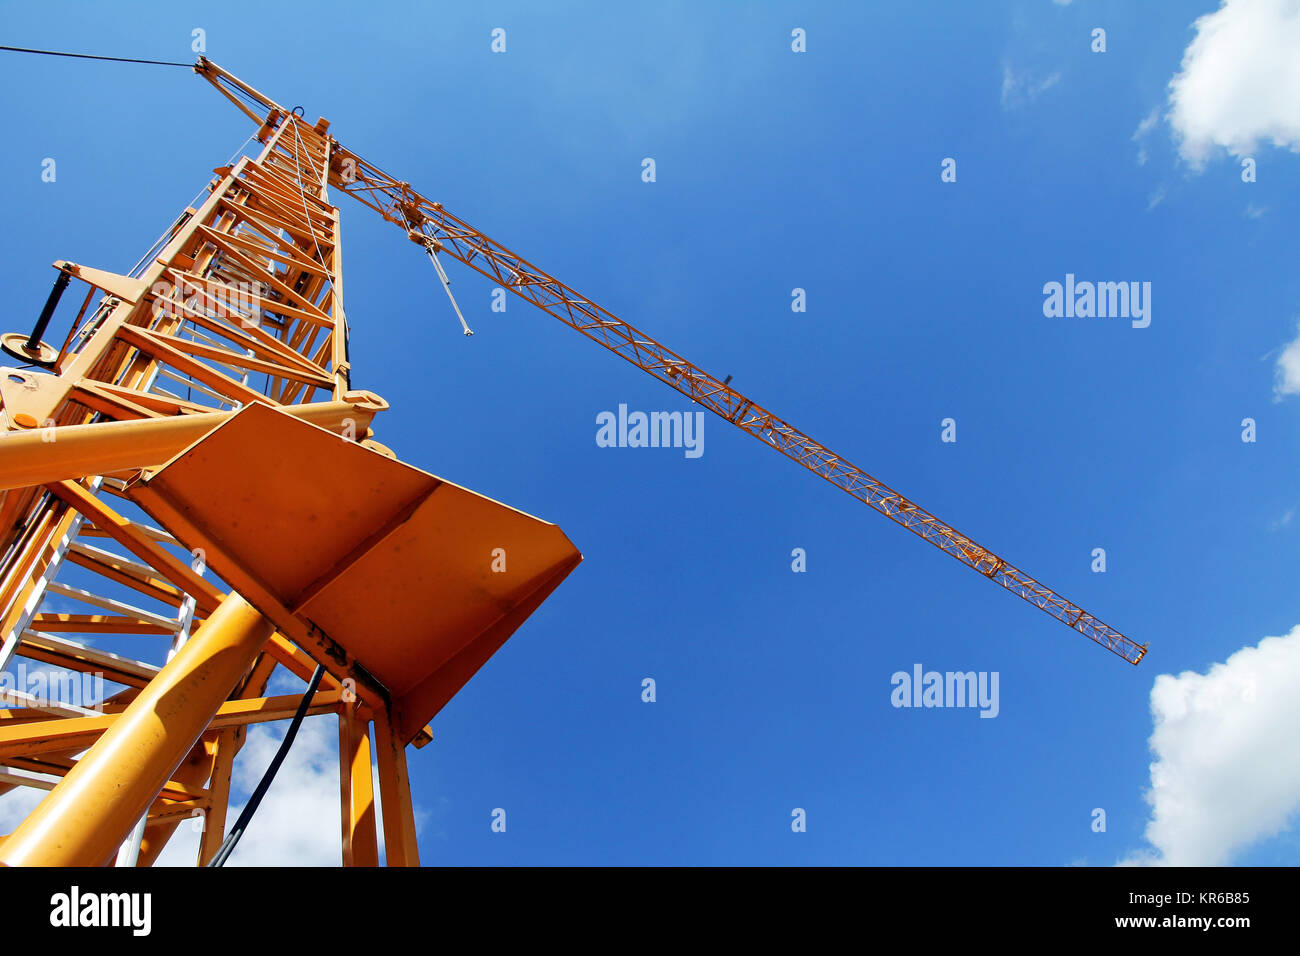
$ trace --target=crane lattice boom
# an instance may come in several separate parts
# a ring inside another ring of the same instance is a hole
[[[332,139],[328,182],[404,229],[410,238],[433,252],[445,252],[708,409],[1066,625],[1133,664],[1139,664],[1147,649],[984,547],[792,425],[496,241]],[[305,122],[209,61],[203,59],[195,69],[269,132],[283,122]],[[268,112],[265,118],[247,108],[249,100]]]

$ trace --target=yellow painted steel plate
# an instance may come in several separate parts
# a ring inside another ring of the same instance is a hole
[[[209,566],[257,606],[256,588],[240,586],[251,579],[287,609],[314,624],[343,647],[392,694],[407,737],[431,718],[579,562],[582,556],[558,527],[258,403],[253,403],[140,483],[136,500],[189,548],[204,548]]]

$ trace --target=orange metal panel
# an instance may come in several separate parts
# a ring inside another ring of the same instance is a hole
[[[190,548],[203,548],[210,566],[270,618],[281,622],[287,610],[327,638],[383,687],[392,701],[397,735],[408,742],[582,559],[560,528],[259,404],[246,407],[148,478],[129,487],[133,497]]]

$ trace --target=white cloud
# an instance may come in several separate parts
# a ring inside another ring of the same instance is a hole
[[[1001,90],[1001,104],[1004,109],[1012,109],[1032,103],[1044,92],[1057,84],[1062,76],[1059,72],[1054,72],[1041,79],[1036,79],[1031,72],[1016,72],[1009,63],[1003,63],[1003,78]]]
[[[1169,118],[1184,159],[1199,167],[1217,147],[1239,156],[1249,155],[1262,140],[1300,152],[1300,3],[1295,0],[1224,0],[1221,8],[1194,21],[1196,35],[1184,52],[1181,69],[1170,83]]]
[[[1300,695],[1294,691],[1300,680],[1300,629],[1299,625],[1284,637],[1267,637],[1256,646],[1242,648],[1204,674],[1188,671],[1177,676],[1164,673],[1156,678],[1150,697],[1155,729],[1149,743],[1156,760],[1151,765],[1151,786],[1145,797],[1153,810],[1144,835],[1151,848],[1130,855],[1127,864],[1216,866],[1228,864],[1238,852],[1285,829],[1300,808],[1300,760],[1296,759],[1296,728],[1300,726]]]
[[[1131,139],[1138,144],[1138,152],[1137,161],[1139,165],[1145,165],[1148,159],[1148,153],[1144,141],[1145,137],[1154,129],[1159,120],[1159,108],[1154,108],[1142,120],[1132,135]]]
[[[1284,347],[1276,362],[1275,398],[1279,400],[1286,395],[1300,394],[1300,335]]]
[[[47,791],[33,787],[19,786],[0,797],[0,835],[11,834],[45,796]]]
[[[274,781],[226,866],[339,866],[341,862],[340,807],[336,716],[307,717]],[[236,760],[232,781],[234,792],[250,793],[271,761],[288,723],[276,727],[254,726]],[[159,857],[157,866],[193,866],[197,855],[198,837],[189,823],[182,823]],[[227,833],[242,809],[243,804],[230,806],[227,817]]]

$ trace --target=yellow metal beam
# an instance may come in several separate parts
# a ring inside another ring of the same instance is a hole
[[[273,625],[238,595],[231,594],[50,793],[0,847],[0,861],[6,865],[97,866],[104,864],[116,851],[209,724],[274,630]]]
[[[121,705],[106,704],[104,713],[93,716],[40,719],[40,713],[15,709],[0,712],[5,715],[28,714],[30,719],[20,719],[10,716],[0,723],[0,760],[87,747],[113,727],[126,709]],[[214,730],[251,723],[274,721],[291,718],[301,698],[291,695],[227,701],[216,710],[209,726]],[[316,693],[307,711],[308,716],[335,711],[341,698],[342,691],[332,690]]]
[[[161,465],[229,420],[236,412],[213,412],[209,413],[35,429],[7,434],[0,446],[0,491],[95,475],[118,473]],[[372,393],[351,393],[347,400],[288,406],[281,409],[292,416],[339,434],[348,428],[353,436],[364,436],[375,414],[388,405]]]
[[[340,789],[341,800],[342,856],[344,866],[378,866],[378,850],[369,725],[357,712],[354,704],[341,709],[339,715]]]
[[[380,710],[375,713],[374,727],[387,865],[417,867],[419,863],[417,840],[404,745],[395,733],[394,722],[386,711]]]

